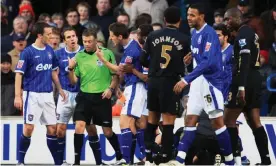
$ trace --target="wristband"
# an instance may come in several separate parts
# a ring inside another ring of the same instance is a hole
[[[68,68],[69,71],[73,71],[75,69],[73,68],[68,67]]]
[[[108,88],[113,94],[115,90],[115,89],[110,87]]]

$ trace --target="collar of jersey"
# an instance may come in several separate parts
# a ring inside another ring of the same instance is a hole
[[[177,27],[171,25],[167,25],[169,26],[166,26],[166,28],[171,29],[177,29]]]
[[[45,50],[46,48],[46,46],[43,48],[36,47],[33,43],[32,46],[33,47],[38,50]]]
[[[196,33],[200,33],[205,27],[207,24],[208,23],[205,23],[200,30],[196,30]]]
[[[230,45],[229,42],[228,45],[220,52],[224,52]]]
[[[130,45],[130,44],[133,40],[132,38],[128,43],[128,44],[122,47],[125,49]]]
[[[67,50],[67,47],[65,47],[65,52],[70,53],[75,53],[80,52],[78,51],[82,48],[79,46],[77,50],[73,52]]]

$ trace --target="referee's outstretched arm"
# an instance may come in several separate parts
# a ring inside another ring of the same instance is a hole
[[[68,69],[69,72],[68,77],[69,79],[71,84],[74,85],[78,82],[78,78],[75,74],[74,69],[76,65],[76,62],[74,58],[71,58],[71,60],[68,56],[68,64],[69,62]]]

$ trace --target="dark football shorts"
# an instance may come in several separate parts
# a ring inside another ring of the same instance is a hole
[[[73,121],[82,121],[86,122],[87,125],[92,124],[93,124],[105,127],[112,127],[112,111],[111,100],[109,99],[102,99],[102,93],[89,93],[79,92],[76,98],[76,107],[74,112]]]
[[[247,84],[245,87],[245,101],[246,101],[245,105],[239,103],[237,97],[238,92],[237,77],[233,77],[232,85],[231,85],[228,97],[228,101],[225,106],[227,108],[233,109],[236,108],[243,108],[243,111],[247,112],[254,108],[260,108],[261,106],[261,92],[262,76],[261,76],[259,71],[257,70],[253,70],[251,69],[248,74],[247,79]]]
[[[147,108],[151,111],[162,113],[169,113],[173,115],[177,115],[180,110],[180,99],[181,95],[178,95],[173,92],[173,89],[176,84],[179,80],[179,78],[175,77],[156,77],[152,78],[149,78],[148,83],[148,93]]]

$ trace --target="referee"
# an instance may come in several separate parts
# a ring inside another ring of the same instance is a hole
[[[104,57],[110,61],[110,62],[115,64],[115,58],[113,53],[109,50],[105,48],[98,48],[96,34],[94,31],[89,30],[85,30],[82,35],[83,43],[85,49],[81,51],[76,54],[75,58],[68,58],[69,64],[68,68],[69,72],[69,79],[72,84],[76,84],[80,78],[80,91],[76,98],[76,108],[74,114],[73,119],[75,123],[74,146],[75,150],[75,164],[80,166],[81,147],[82,149],[85,126],[87,130],[94,130],[94,140],[89,140],[91,146],[97,146],[99,151],[97,156],[94,153],[96,161],[101,161],[99,140],[97,135],[97,131],[94,125],[98,125],[102,127],[104,134],[116,152],[116,156],[117,160],[121,160],[121,154],[119,146],[118,139],[116,135],[112,130],[112,108],[110,99],[115,88],[118,84],[118,80],[117,76],[113,75],[109,69],[99,60],[95,53],[97,49],[102,49],[100,50],[104,53]]]

